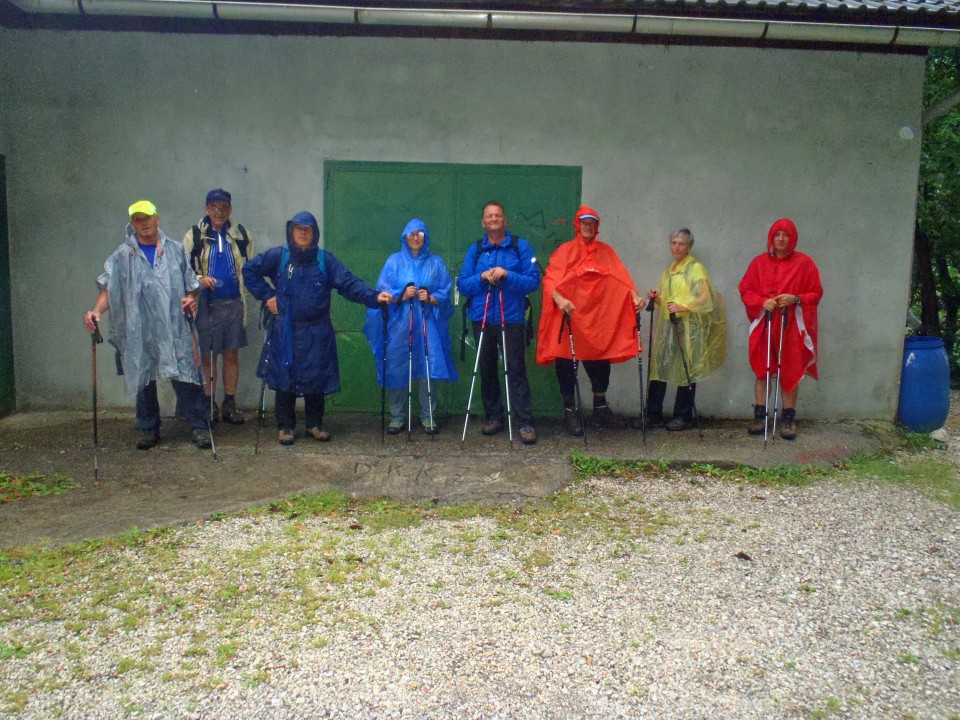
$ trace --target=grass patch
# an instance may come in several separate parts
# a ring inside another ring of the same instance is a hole
[[[76,487],[77,483],[71,478],[58,473],[49,476],[39,472],[21,475],[0,471],[0,504],[8,503],[25,498],[35,496],[58,495],[66,492]]]
[[[948,460],[927,453],[915,454],[882,454],[871,456],[857,456],[844,466],[837,475],[839,479],[856,480],[883,483],[912,488],[927,497],[943,502],[955,510],[960,510],[960,478],[954,465]]]

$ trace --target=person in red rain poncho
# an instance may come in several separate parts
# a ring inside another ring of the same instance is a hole
[[[574,220],[575,237],[562,245],[551,256],[543,281],[543,307],[539,328],[536,361],[541,365],[555,364],[565,411],[565,428],[570,435],[581,436],[583,428],[575,408],[575,375],[569,338],[563,326],[564,313],[569,316],[578,363],[582,363],[591,381],[593,393],[593,422],[601,427],[621,429],[628,424],[610,410],[606,400],[611,364],[633,359],[637,352],[636,315],[646,304],[618,256],[611,246],[599,240],[599,216],[592,208],[580,206]]]
[[[823,294],[818,268],[809,256],[796,250],[798,234],[795,224],[786,217],[773,223],[768,233],[767,252],[754,258],[738,286],[750,323],[749,355],[751,366],[756,376],[755,389],[754,422],[747,428],[751,435],[763,434],[766,400],[767,356],[768,338],[765,310],[772,313],[770,326],[770,376],[779,375],[783,412],[779,425],[781,436],[789,441],[795,439],[797,432],[795,416],[799,382],[805,374],[817,379],[818,320],[817,307]],[[782,358],[778,366],[778,352],[780,341],[781,321],[785,316],[786,322],[783,333]]]

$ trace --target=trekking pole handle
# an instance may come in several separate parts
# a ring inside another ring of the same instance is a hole
[[[99,328],[99,324],[96,318],[91,314],[91,320],[94,326],[94,330],[91,334],[92,340],[92,344],[103,344],[103,338]]]

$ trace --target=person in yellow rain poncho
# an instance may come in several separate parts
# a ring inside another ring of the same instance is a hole
[[[657,319],[652,352],[646,423],[649,428],[664,425],[662,409],[667,383],[676,384],[677,390],[672,419],[666,426],[671,431],[685,430],[692,426],[695,398],[696,384],[724,364],[726,348],[726,314],[722,298],[712,285],[707,269],[689,253],[695,241],[690,229],[680,228],[668,237],[673,261],[662,274],[658,288],[650,290],[648,297],[655,303]]]

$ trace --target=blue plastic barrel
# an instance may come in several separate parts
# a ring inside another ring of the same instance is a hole
[[[912,431],[927,433],[942,427],[949,413],[950,399],[950,377],[948,360],[942,338],[915,336],[905,338],[898,415],[900,422]]]

